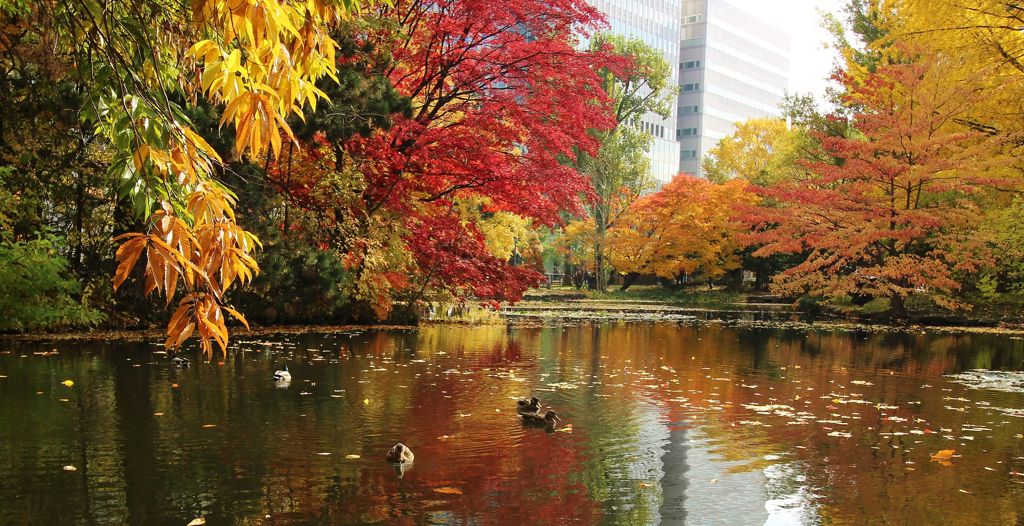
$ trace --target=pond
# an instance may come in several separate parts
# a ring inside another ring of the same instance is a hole
[[[791,329],[696,322],[558,324],[548,321],[531,326],[430,324],[414,330],[236,336],[234,351],[225,360],[204,363],[193,354],[191,367],[176,368],[156,342],[0,342],[0,524],[185,524],[201,516],[210,524],[619,524],[626,525],[1021,524],[1024,519],[1024,393],[967,386],[945,375],[976,369],[1024,370],[1024,340],[1012,335]],[[563,419],[554,431],[521,425],[515,399],[533,394]],[[413,450],[416,461],[402,473],[383,459],[387,449],[400,440]],[[286,387],[271,380],[272,372],[287,363],[294,380]]]

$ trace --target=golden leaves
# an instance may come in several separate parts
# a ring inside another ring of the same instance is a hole
[[[208,0],[195,2],[193,9],[197,19],[221,38],[200,40],[190,47],[186,56],[203,64],[198,86],[211,100],[226,105],[219,125],[231,123],[236,129],[235,153],[240,157],[245,154],[256,157],[272,152],[275,157],[279,155],[284,134],[292,140],[292,133],[285,121],[287,114],[294,113],[303,119],[302,106],[308,105],[315,110],[317,98],[326,96],[314,84],[322,76],[334,77],[337,44],[328,34],[329,23],[348,14],[357,2],[340,3],[311,0],[296,2],[275,0],[253,1]]]
[[[228,336],[224,311],[248,327],[247,321],[241,313],[221,304],[221,294],[236,281],[247,283],[258,273],[258,265],[250,254],[259,242],[257,238],[234,223],[233,198],[223,190],[213,184],[200,184],[189,197],[187,211],[192,215],[192,225],[174,215],[169,206],[153,214],[147,234],[133,233],[116,238],[125,240],[117,252],[118,267],[114,281],[115,289],[123,283],[144,252],[146,256],[144,290],[147,295],[155,291],[165,296],[168,304],[173,300],[180,279],[188,290],[179,303],[168,324],[165,348],[178,348],[192,335],[198,333],[204,353],[212,354],[212,342],[216,341],[222,352],[227,350]]]

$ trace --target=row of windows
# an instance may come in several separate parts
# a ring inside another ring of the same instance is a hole
[[[691,160],[697,158],[697,150],[681,150],[681,158],[684,160]]]
[[[697,69],[701,67],[701,60],[693,60],[689,61],[681,62],[680,67],[683,69]]]
[[[687,114],[694,114],[699,113],[699,105],[686,105],[688,106],[683,106],[679,108],[679,112],[684,115]]]
[[[703,21],[703,14],[697,14],[695,15],[691,15],[684,18],[683,24],[693,24],[698,23]]]
[[[677,130],[677,138],[687,137],[694,136],[698,135],[698,128],[682,128]]]
[[[649,134],[660,138],[664,138],[665,134],[665,129],[662,125],[657,125],[645,122],[641,122],[642,129]]]
[[[700,88],[700,83],[686,83],[682,85],[682,92],[689,92],[698,91]]]

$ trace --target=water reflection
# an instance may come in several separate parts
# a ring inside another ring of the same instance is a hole
[[[1017,524],[1024,518],[1024,412],[1024,394],[968,389],[942,377],[970,368],[1024,369],[1024,342],[1004,336],[744,329],[715,325],[607,323],[590,325],[534,327],[431,325],[416,331],[292,335],[244,340],[225,362],[176,367],[151,344],[0,345],[0,523],[181,524],[202,515],[211,523],[436,524]],[[534,393],[565,420],[554,433],[520,425],[515,400]],[[399,440],[413,448],[417,462],[400,475],[382,457]],[[928,461],[931,453],[950,447],[958,451],[950,467]],[[287,363],[293,377],[289,385],[271,380],[272,372]]]

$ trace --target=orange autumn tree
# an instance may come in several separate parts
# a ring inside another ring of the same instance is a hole
[[[754,196],[745,191],[747,182],[733,179],[721,185],[699,178],[683,174],[676,177],[658,192],[644,197],[636,201],[609,232],[609,247],[611,263],[618,272],[624,274],[623,290],[627,289],[641,275],[652,275],[671,280],[685,274],[700,273],[708,279],[718,278],[739,267],[741,262],[737,237],[744,226],[733,218],[737,205],[752,203]]]
[[[916,291],[926,291],[937,305],[954,308],[965,306],[953,296],[960,287],[958,277],[975,271],[988,261],[987,247],[973,234],[981,218],[978,204],[992,188],[1012,188],[1001,137],[971,130],[963,124],[987,94],[970,83],[954,82],[955,76],[946,74],[956,60],[933,53],[914,53],[916,61],[879,66],[878,70],[859,79],[841,74],[846,90],[846,103],[857,110],[852,123],[859,137],[821,137],[823,147],[839,161],[834,164],[816,164],[805,179],[783,181],[759,192],[780,204],[775,208],[760,208],[746,219],[753,231],[748,240],[760,246],[753,255],[800,254],[806,259],[773,278],[772,291],[789,296],[807,295],[823,298],[863,297],[888,299],[895,315],[905,315],[905,299]]]
[[[315,85],[318,79],[334,76],[336,44],[328,33],[336,22],[359,11],[359,0],[194,0],[186,3],[161,0],[42,0],[34,2],[0,2],[0,23],[19,39],[42,42],[60,68],[53,68],[52,75],[79,79],[83,88],[80,118],[102,142],[120,198],[129,202],[142,223],[141,230],[121,236],[113,288],[123,285],[137,264],[143,268],[144,292],[163,295],[168,305],[181,295],[168,327],[165,347],[176,348],[197,334],[204,352],[210,355],[214,341],[225,351],[229,337],[225,319],[230,314],[245,324],[244,316],[229,307],[224,295],[233,284],[248,282],[259,271],[253,255],[260,241],[236,222],[234,194],[218,181],[225,164],[218,154],[199,134],[188,116],[206,109],[201,97],[218,109],[220,127],[233,135],[233,157],[260,163],[279,154],[282,145],[294,139],[285,118],[302,115],[324,95]],[[6,39],[0,51],[10,52]]]

